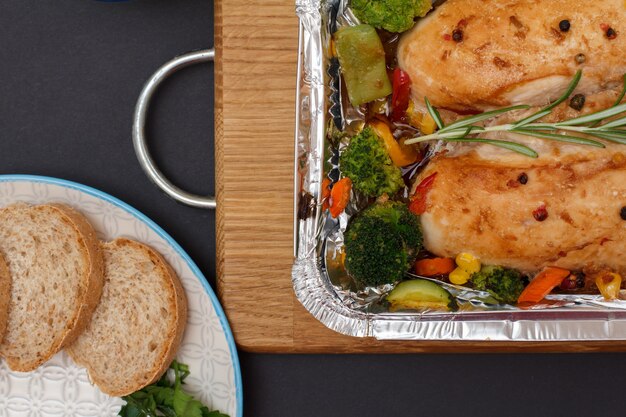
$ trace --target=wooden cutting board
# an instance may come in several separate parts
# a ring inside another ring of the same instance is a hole
[[[568,343],[451,342],[396,342],[354,338],[338,334],[326,328],[308,313],[295,298],[291,283],[291,268],[293,261],[293,205],[295,97],[298,38],[298,21],[295,15],[295,0],[215,0],[215,116],[217,215],[217,257],[218,291],[239,347],[243,350],[261,352],[328,352],[337,353],[360,352],[408,352],[613,351],[626,351],[626,343],[604,342]]]

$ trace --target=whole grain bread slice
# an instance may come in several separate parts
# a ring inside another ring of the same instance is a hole
[[[182,286],[177,276],[161,255],[147,245],[127,239],[119,239],[102,245],[105,263],[105,283],[101,300],[87,329],[67,350],[76,363],[87,368],[91,380],[104,392],[113,396],[123,396],[134,392],[156,381],[167,369],[181,343],[187,318],[187,300]]]
[[[8,322],[8,316],[11,292],[11,284],[12,280],[6,263],[3,256],[0,253],[0,343],[2,343]]]
[[[0,355],[4,357],[11,369],[24,372],[33,370],[45,362],[58,351],[75,340],[89,322],[101,295],[103,282],[103,259],[95,231],[83,216],[68,206],[57,204],[31,206],[23,204],[17,204],[0,209],[0,250],[6,261],[12,280],[9,305],[9,318],[6,332],[0,348]]]

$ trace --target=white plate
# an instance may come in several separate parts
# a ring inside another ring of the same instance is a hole
[[[161,253],[178,274],[187,293],[189,312],[185,336],[177,356],[178,360],[189,365],[191,374],[187,379],[186,390],[213,409],[217,409],[234,417],[242,417],[242,392],[240,368],[233,337],[224,313],[214,293],[198,268],[178,244],[156,224],[138,211],[110,195],[86,186],[63,180],[46,177],[17,175],[0,175],[0,207],[17,202],[36,204],[55,202],[68,204],[83,213],[91,222],[101,239],[110,240],[119,237],[128,237],[146,243]],[[46,417],[50,416],[115,417],[123,403],[122,399],[106,396],[90,383],[85,370],[76,366],[66,354],[61,352],[40,368],[30,373],[19,373],[10,371],[4,362],[0,360],[0,417],[14,417],[29,416]]]

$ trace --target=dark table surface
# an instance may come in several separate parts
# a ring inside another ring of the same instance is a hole
[[[180,53],[213,46],[213,3],[205,0],[137,0],[126,3],[109,3],[90,0],[3,0],[0,4],[0,172],[48,175],[76,181],[101,189],[129,203],[156,221],[183,246],[215,286],[215,213],[186,207],[171,201],[149,182],[137,163],[131,144],[131,122],[134,103],[146,78],[162,63]],[[626,382],[626,356],[620,354],[556,355],[313,355],[299,356],[240,353],[244,390],[244,414],[249,417],[366,416],[592,416],[623,415],[623,387]],[[213,193],[212,96],[213,79],[209,66],[196,66],[179,73],[162,87],[150,114],[149,132],[153,154],[167,175],[182,186],[197,193]]]

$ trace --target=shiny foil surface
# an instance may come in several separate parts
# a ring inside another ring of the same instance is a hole
[[[335,220],[322,210],[321,185],[324,178],[338,179],[338,154],[347,145],[347,138],[340,133],[358,129],[363,116],[343,100],[338,62],[327,53],[332,35],[339,26],[359,23],[347,7],[347,0],[296,0],[296,13],[300,20],[295,146],[294,254],[296,258],[292,272],[293,285],[297,298],[309,312],[330,329],[350,336],[400,340],[573,341],[594,340],[626,340],[626,301],[605,301],[601,295],[548,295],[547,302],[526,310],[500,304],[488,293],[436,281],[455,297],[460,309],[455,312],[425,311],[389,312],[384,299],[393,285],[361,288],[346,274],[342,260],[343,233],[351,216],[364,207],[366,202],[353,198],[346,211]],[[435,145],[430,151],[437,152],[442,145]]]

